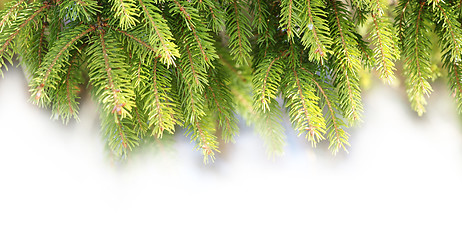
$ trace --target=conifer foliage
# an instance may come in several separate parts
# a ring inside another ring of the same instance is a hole
[[[434,78],[431,54],[435,45],[440,49],[442,66],[447,72],[449,85],[457,102],[459,111],[462,111],[462,38],[460,1],[424,0],[400,0],[396,3],[384,0],[105,0],[12,0],[0,13],[0,63],[3,68],[17,56],[21,65],[30,76],[31,101],[42,107],[51,108],[54,115],[67,122],[72,118],[78,119],[80,89],[89,87],[93,99],[99,104],[102,132],[110,148],[116,155],[124,156],[148,137],[161,138],[183,127],[207,160],[214,158],[220,140],[233,142],[238,130],[238,114],[261,134],[271,152],[281,152],[284,145],[284,129],[280,123],[285,115],[289,118],[295,130],[314,145],[325,138],[334,153],[349,146],[347,128],[360,122],[363,110],[360,83],[360,73],[373,67],[385,82],[394,81],[395,62],[401,57],[404,64],[407,91],[412,108],[420,115],[425,111],[426,98],[432,90],[429,80]]]

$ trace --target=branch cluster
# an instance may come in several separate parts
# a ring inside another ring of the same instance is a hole
[[[54,115],[67,122],[72,118],[78,118],[80,90],[84,87],[90,88],[92,97],[99,104],[102,130],[109,147],[117,155],[124,156],[147,138],[160,138],[174,133],[177,127],[183,127],[204,155],[204,162],[215,157],[219,140],[232,141],[238,132],[237,113],[261,134],[271,152],[281,152],[284,145],[284,129],[281,124],[285,111],[297,133],[305,136],[313,145],[326,138],[330,142],[329,147],[334,153],[348,145],[347,128],[360,122],[363,111],[360,82],[361,72],[374,69],[386,83],[394,80],[395,62],[402,56],[407,77],[406,84],[411,105],[420,115],[425,111],[426,97],[432,90],[429,80],[434,78],[431,52],[434,45],[440,48],[443,66],[448,72],[450,86],[457,100],[459,111],[462,111],[462,72],[460,68],[462,40],[460,1],[414,0],[400,0],[395,6],[384,0],[166,0],[13,0],[0,13],[0,63],[3,67],[17,55],[21,64],[31,75],[30,87],[31,101],[43,107],[51,107]],[[438,45],[432,42],[434,38],[438,38]]]

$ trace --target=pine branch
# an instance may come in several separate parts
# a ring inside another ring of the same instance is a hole
[[[199,12],[204,12],[206,13],[205,20],[206,18],[207,27],[211,29],[215,32],[219,33],[225,29],[225,24],[224,20],[225,18],[225,14],[219,2],[214,0],[193,0],[194,4],[195,5],[196,5]]]
[[[215,129],[208,118],[211,114],[210,113],[206,114],[208,110],[205,105],[205,98],[194,89],[190,83],[183,80],[182,68],[178,68],[179,72],[177,74],[178,94],[183,100],[181,105],[186,132],[186,136],[190,136],[192,140],[196,142],[196,149],[201,149],[204,157],[204,164],[209,160],[213,161],[215,157],[215,152],[218,152],[218,144],[216,136],[214,135]]]
[[[118,28],[114,28],[115,32],[113,33],[117,38],[121,44],[125,46],[126,50],[134,57],[134,56],[142,62],[147,64],[151,64],[154,60],[160,58],[157,53],[156,49],[148,43],[149,40],[147,39],[143,28],[134,28],[129,31],[124,31]]]
[[[355,37],[352,33],[354,32],[351,20],[349,18],[346,11],[345,5],[339,1],[335,0],[329,0],[329,6],[331,7],[331,11],[328,17],[330,30],[331,30],[331,37],[335,39],[332,45],[332,49],[335,54],[330,56],[329,61],[331,68],[330,70],[334,79],[334,84],[338,89],[339,102],[344,116],[348,121],[351,126],[359,121],[360,121],[363,109],[361,101],[361,96],[359,84],[358,72],[361,65],[360,61],[361,55],[357,48],[353,47],[356,41]]]
[[[329,85],[328,81],[325,81],[322,79],[318,81],[315,80],[315,75],[307,68],[302,67],[301,69],[314,77],[309,78],[312,82],[317,88],[317,94],[320,99],[321,104],[321,108],[326,108],[327,110],[325,118],[326,120],[326,125],[327,137],[330,143],[328,148],[335,154],[341,149],[346,150],[346,146],[349,146],[348,140],[349,134],[343,130],[347,127],[344,123],[342,119],[337,116],[341,116],[340,115],[337,96],[335,93],[333,86]],[[322,76],[317,76],[319,80]]]
[[[138,11],[139,11],[138,7],[135,4],[135,0],[110,0],[110,1],[112,5],[111,11],[114,12],[115,19],[119,22],[119,27],[123,30],[129,29],[130,28],[134,26],[138,23],[138,19],[137,18],[139,15]]]
[[[141,96],[140,96],[145,104],[144,109],[147,113],[148,126],[153,129],[152,135],[154,135],[158,138],[162,138],[164,130],[172,134],[174,134],[176,122],[175,116],[178,112],[177,107],[171,95],[171,84],[170,80],[171,78],[170,73],[165,66],[156,60],[155,59],[152,66],[143,65],[140,70],[142,85],[141,90]]]
[[[50,103],[50,99],[47,93],[49,89],[55,89],[57,84],[61,78],[60,73],[64,71],[66,64],[70,57],[71,50],[78,50],[77,44],[81,42],[81,39],[89,33],[95,30],[94,26],[89,27],[84,25],[77,26],[75,27],[71,25],[64,31],[60,34],[59,39],[55,42],[53,46],[45,56],[43,60],[42,64],[38,70],[37,77],[31,80],[29,85],[31,89],[31,94],[33,98],[33,102],[42,106],[46,106]]]
[[[376,67],[382,79],[391,81],[399,54],[398,47],[402,48],[407,91],[412,106],[420,115],[425,111],[426,97],[432,90],[428,80],[434,79],[439,71],[434,52],[441,49],[442,66],[447,70],[450,88],[462,113],[462,35],[460,1],[425,0],[421,1],[398,0],[394,27],[387,15],[395,5],[385,0],[280,0],[276,1],[258,0],[77,0],[39,1],[15,0],[0,12],[0,65],[5,68],[5,61],[12,63],[15,56],[31,78],[30,84],[31,100],[41,106],[51,106],[53,116],[68,122],[70,118],[78,118],[79,89],[86,85],[91,88],[92,97],[100,104],[102,131],[109,147],[117,156],[126,156],[130,150],[139,144],[173,134],[177,126],[183,127],[207,160],[213,159],[218,149],[217,130],[227,143],[238,133],[237,114],[241,115],[247,123],[253,125],[271,152],[282,152],[284,144],[284,129],[281,123],[283,117],[279,100],[281,96],[293,127],[314,144],[325,138],[330,142],[329,147],[334,153],[348,146],[348,134],[344,129],[359,122],[363,111],[359,78],[362,68]],[[439,48],[433,48],[434,37],[438,38]]]
[[[297,18],[296,14],[300,10],[298,10],[296,5],[295,0],[285,0],[281,1],[281,16],[279,26],[280,24],[280,28],[283,28],[286,33],[289,40],[289,41],[293,41],[295,29],[297,24],[297,22],[301,22],[301,20]]]
[[[89,62],[94,63],[88,66],[90,79],[92,85],[99,102],[103,105],[103,111],[113,114],[117,118],[132,118],[130,113],[132,108],[134,105],[134,94],[132,85],[130,83],[130,75],[126,64],[127,60],[125,56],[116,51],[120,46],[111,32],[106,32],[103,30],[98,30],[97,36],[93,36],[90,40],[93,44],[88,49]]]
[[[415,26],[407,28],[405,32],[405,38],[406,40],[403,45],[404,65],[406,74],[408,75],[408,79],[406,81],[407,92],[412,108],[421,116],[425,111],[426,102],[425,97],[433,90],[428,82],[432,75],[430,65],[430,55],[431,43],[427,33],[430,31],[430,21],[431,21],[428,10],[425,5],[425,1],[421,3],[414,3],[410,6],[414,9],[410,15],[409,14],[410,21],[415,22]]]
[[[393,71],[395,70],[394,63],[399,56],[399,52],[395,44],[397,41],[394,36],[394,32],[391,24],[386,17],[373,13],[371,13],[373,26],[372,27],[369,34],[371,43],[374,47],[374,57],[378,66],[376,67],[380,74],[380,78],[385,81],[389,83],[393,82],[395,78]]]
[[[252,0],[250,5],[251,13],[253,16],[253,20],[251,24],[254,29],[256,29],[258,35],[264,35],[267,31],[268,33],[268,27],[267,20],[269,16],[269,11],[267,2],[264,0]],[[269,37],[271,36],[273,35],[269,35]]]
[[[41,18],[41,15],[48,6],[47,5],[33,4],[29,7],[24,9],[19,9],[16,15],[15,21],[9,25],[2,29],[0,37],[0,67],[5,66],[5,60],[7,60],[11,65],[14,54],[16,53],[14,45],[15,40],[18,35],[23,31],[29,27],[31,23],[33,23],[36,18]],[[7,19],[5,16],[1,19]],[[3,76],[3,73],[0,69],[0,72]],[[5,24],[9,21],[5,20]],[[6,14],[10,14],[8,11]]]
[[[228,45],[230,49],[230,53],[233,58],[238,64],[247,65],[250,59],[251,45],[249,39],[252,34],[250,28],[250,23],[246,14],[244,7],[247,3],[246,0],[231,0],[226,9],[226,30],[229,37]]]
[[[408,15],[410,11],[409,2],[410,4],[411,0],[407,0],[403,1],[399,1],[398,5],[395,10],[396,15],[395,20],[395,28],[397,29],[397,33],[399,42],[399,46],[402,48],[403,47],[404,39],[404,33],[409,24],[406,20]]]
[[[254,105],[255,109],[259,109],[263,112],[270,111],[270,107],[272,100],[276,98],[278,91],[279,85],[281,81],[281,74],[283,73],[284,67],[280,57],[269,56],[263,60],[256,68],[253,79],[252,79],[254,99]]]
[[[435,30],[439,37],[439,44],[442,51],[442,55],[443,67],[447,69],[448,73],[450,88],[457,103],[457,107],[460,114],[462,111],[462,70],[460,65],[462,54],[462,31],[460,24],[457,20],[456,14],[450,7],[443,3],[436,3],[436,7],[434,11],[435,22],[437,23]]]
[[[263,139],[265,145],[267,149],[268,154],[272,156],[279,155],[283,154],[285,143],[285,138],[284,129],[281,123],[282,121],[282,112],[276,99],[272,99],[268,104],[268,108],[272,110],[264,112],[260,109],[254,110],[255,128],[258,133]]]
[[[129,118],[123,118],[118,115],[114,115],[105,111],[101,111],[100,115],[102,134],[104,137],[107,144],[114,154],[123,158],[127,156],[128,152],[132,150],[135,146],[139,145],[139,138],[134,130],[133,123]]]
[[[313,76],[307,73],[298,68],[288,69],[289,73],[285,75],[283,82],[283,88],[282,93],[285,100],[285,105],[289,112],[289,116],[293,125],[294,129],[298,131],[300,135],[304,133],[306,138],[315,146],[320,140],[324,139],[325,128],[326,128],[324,117],[318,105],[319,103],[319,98],[316,94],[316,90],[312,85],[313,79],[309,79]]]
[[[27,6],[27,2],[29,2],[30,1],[23,0],[20,0],[16,1],[11,1],[6,4],[3,10],[0,11],[0,16],[2,16],[0,22],[0,33],[1,31],[2,33],[4,28],[9,26],[12,22],[16,20],[16,13]]]
[[[174,42],[173,35],[171,32],[166,20],[162,16],[158,7],[150,2],[142,0],[138,0],[139,5],[143,12],[144,16],[144,21],[146,29],[149,33],[149,42],[152,47],[157,50],[156,55],[161,55],[161,62],[168,66],[175,65],[175,59],[181,56],[180,55],[177,46]]]
[[[375,57],[374,56],[374,52],[368,47],[366,42],[365,42],[360,34],[356,33],[354,33],[356,41],[356,45],[361,54],[361,58],[362,66],[367,69],[370,69],[375,65],[376,61]]]
[[[234,141],[234,137],[238,132],[237,119],[234,113],[234,97],[226,83],[227,79],[228,78],[224,72],[223,66],[215,64],[216,68],[209,70],[209,76],[210,82],[206,89],[205,93],[205,97],[208,103],[209,109],[216,109],[215,113],[219,126],[222,131],[222,136],[225,142]]]
[[[329,27],[326,20],[326,12],[322,10],[324,3],[320,0],[299,0],[300,10],[301,10],[300,17],[301,21],[298,23],[301,28],[301,41],[302,43],[308,51],[309,60],[318,62],[322,65],[330,52],[330,45],[331,47],[333,37],[329,33]]]
[[[212,61],[217,58],[216,52],[209,30],[204,26],[203,22],[198,13],[197,9],[195,8],[188,2],[177,0],[173,0],[170,5],[172,16],[181,16],[183,19],[183,21],[177,22],[178,28],[185,37],[184,41],[188,41],[189,46],[199,50],[202,58],[200,64],[207,66],[211,66]]]
[[[81,52],[85,45],[81,45],[78,50],[71,52],[73,53],[65,72],[61,73],[63,81],[58,83],[54,94],[56,99],[53,99],[52,111],[54,117],[63,119],[62,120],[66,125],[71,117],[77,120],[79,119],[78,117],[79,105],[77,100],[79,99],[80,87],[84,82],[83,81],[82,73],[80,70],[81,65],[84,60],[82,59]]]
[[[215,158],[215,152],[219,152],[218,147],[217,137],[213,134],[215,130],[211,124],[213,122],[206,118],[200,120],[196,118],[193,123],[188,123],[185,125],[186,131],[186,136],[190,136],[191,140],[196,141],[196,149],[201,150],[204,157],[203,161],[205,164],[209,162],[209,160],[213,162]]]
[[[73,21],[81,21],[90,22],[95,19],[96,15],[101,11],[101,6],[99,6],[97,1],[93,0],[78,0],[74,1],[66,0],[62,0],[59,4],[59,16],[62,18],[69,19]],[[126,18],[133,21],[133,19],[129,16],[118,16],[121,17]],[[123,13],[118,14],[124,14]],[[122,21],[121,24],[122,26]]]

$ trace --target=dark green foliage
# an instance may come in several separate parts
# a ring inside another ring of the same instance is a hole
[[[99,104],[102,132],[111,150],[118,156],[126,156],[129,151],[150,139],[159,139],[172,134],[181,126],[204,154],[204,161],[213,160],[221,138],[224,142],[233,141],[238,131],[237,113],[262,136],[270,153],[283,152],[285,134],[281,123],[286,113],[295,130],[314,145],[325,139],[334,153],[349,146],[346,128],[360,122],[363,110],[361,97],[360,72],[375,67],[380,77],[387,82],[393,81],[396,61],[401,54],[407,79],[406,86],[411,105],[421,115],[425,110],[426,97],[432,90],[429,81],[434,79],[432,54],[435,44],[440,49],[443,68],[447,70],[449,85],[458,104],[458,109],[462,112],[462,38],[460,1],[421,1],[400,0],[394,5],[385,0],[187,0],[48,0],[13,0],[0,13],[0,63],[3,68],[17,56],[30,78],[31,101],[43,107],[51,108],[55,117],[60,118],[66,123],[72,118],[78,119],[80,92],[85,87],[90,88],[93,99]],[[393,26],[390,16],[395,9]]]

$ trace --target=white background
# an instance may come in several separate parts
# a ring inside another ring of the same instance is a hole
[[[194,151],[188,139],[179,134],[174,148],[177,152],[160,156],[153,151],[146,151],[125,164],[116,164],[107,160],[99,133],[99,125],[94,103],[83,102],[81,112],[81,121],[64,126],[61,122],[51,120],[48,110],[39,109],[28,102],[27,84],[20,70],[11,69],[0,82],[0,239],[264,239],[462,239],[462,122],[458,117],[445,86],[438,87],[431,97],[427,114],[420,119],[410,110],[403,90],[378,84],[363,95],[365,106],[364,123],[350,131],[351,135],[349,152],[333,156],[326,150],[327,144],[322,144],[313,150],[303,137],[297,138],[289,125],[286,153],[283,157],[272,160],[267,158],[261,140],[249,128],[243,127],[236,143],[225,146],[214,164],[203,165],[200,153]]]

